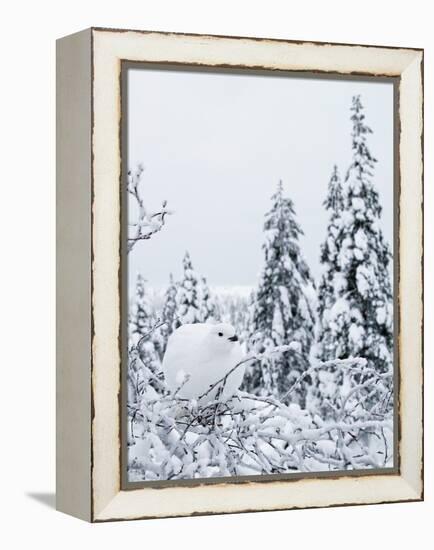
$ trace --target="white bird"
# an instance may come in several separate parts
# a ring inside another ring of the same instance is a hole
[[[217,383],[233,368],[243,360],[243,353],[233,326],[223,323],[215,324],[198,323],[183,325],[174,331],[169,338],[162,365],[163,370],[168,387],[178,397],[185,399],[196,399],[202,404],[212,401],[218,396],[220,400],[227,400],[231,398],[240,386],[244,376],[245,367],[243,363],[231,373],[224,382]]]

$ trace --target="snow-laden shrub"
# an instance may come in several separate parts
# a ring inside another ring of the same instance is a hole
[[[171,394],[166,388],[162,377],[145,366],[136,347],[131,356],[129,379],[130,395],[128,410],[128,471],[130,481],[185,479],[332,470],[337,471],[391,466],[393,458],[393,425],[391,373],[379,374],[366,367],[366,360],[352,359],[313,365],[283,396],[289,405],[274,398],[239,392],[231,400],[223,402],[218,399],[205,405],[193,400],[184,400],[177,397],[178,390]],[[291,395],[307,376],[314,372],[320,375],[324,402],[328,403],[332,413],[322,417],[313,410],[309,412],[290,402]],[[345,382],[337,389],[327,382],[327,372],[341,370]],[[376,405],[372,407],[366,405],[373,392],[377,394]],[[216,382],[222,389],[225,379]]]

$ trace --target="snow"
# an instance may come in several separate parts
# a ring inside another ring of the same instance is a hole
[[[353,254],[356,259],[360,261],[361,261],[364,259],[364,255],[363,251],[358,248],[356,248],[353,250]]]
[[[352,206],[355,212],[359,213],[358,214],[365,211],[365,203],[363,199],[356,197],[352,199]]]
[[[368,238],[365,232],[362,228],[359,228],[355,234],[354,238],[355,242],[355,246],[363,251],[366,251],[368,247]]]
[[[372,287],[372,282],[375,278],[371,267],[366,265],[360,265],[357,269],[356,275],[357,287],[358,290],[362,296],[367,296]]]
[[[301,353],[302,351],[302,347],[301,343],[296,341],[291,341],[293,342],[290,342],[289,346],[288,346],[290,350],[294,351],[297,353]]]
[[[284,307],[286,308],[290,308],[290,302],[289,298],[288,289],[284,286],[280,285],[279,288],[280,295],[281,301]]]
[[[345,226],[349,226],[348,227],[352,225],[354,221],[354,216],[352,212],[348,211],[344,211],[341,215],[342,224]]]
[[[333,277],[333,286],[334,290],[338,295],[344,291],[345,288],[346,290],[347,281],[343,273],[339,272],[334,272]]]
[[[285,330],[284,332],[282,313],[277,303],[273,309],[272,328],[272,329],[275,336],[280,340],[282,340],[285,336]]]
[[[354,323],[353,322],[350,326],[349,331],[349,338],[353,345],[355,349],[359,349],[362,347],[363,343],[363,339],[365,332],[363,326],[358,325]]]
[[[317,448],[324,456],[329,457],[335,454],[337,449],[337,444],[335,441],[329,440],[321,440],[315,443]]]
[[[330,315],[331,319],[335,319],[336,318],[340,315],[348,313],[349,309],[349,305],[347,300],[344,298],[340,298],[335,301],[330,311]]]
[[[386,323],[387,313],[386,308],[385,306],[381,306],[376,309],[376,320],[379,325],[383,325]]]

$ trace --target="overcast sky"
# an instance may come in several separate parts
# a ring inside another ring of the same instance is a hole
[[[152,286],[159,287],[167,285],[170,271],[177,278],[181,276],[181,262],[186,249],[190,252],[195,269],[207,278],[211,286],[255,285],[263,263],[262,232],[264,214],[271,206],[270,197],[275,190],[279,179],[283,180],[285,193],[293,199],[299,223],[305,234],[301,242],[302,250],[314,276],[319,274],[319,250],[325,234],[327,216],[322,206],[333,165],[337,164],[343,178],[351,159],[351,138],[350,105],[353,94],[361,94],[367,122],[375,132],[368,138],[371,150],[378,160],[375,171],[375,180],[383,207],[382,227],[388,242],[392,244],[393,224],[393,84],[374,82],[310,79],[282,76],[264,76],[141,69],[128,70],[128,163],[132,169],[139,162],[144,163],[144,198],[149,209],[158,208],[164,198],[175,213],[168,218],[166,227],[149,241],[139,243],[129,257],[129,272],[133,278],[139,269]]]

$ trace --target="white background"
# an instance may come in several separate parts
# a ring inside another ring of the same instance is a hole
[[[433,520],[433,377],[432,373],[433,341],[433,187],[432,150],[434,125],[433,98],[434,46],[430,2],[420,0],[384,2],[366,0],[359,2],[325,0],[243,2],[231,0],[205,1],[82,1],[50,1],[3,3],[1,42],[2,63],[0,95],[1,165],[0,235],[2,264],[0,306],[2,314],[1,346],[2,350],[1,378],[1,511],[0,542],[3,548],[177,548],[274,548],[369,549],[409,547],[426,548],[432,544]],[[426,146],[426,334],[426,503],[371,506],[108,524],[92,526],[53,511],[54,489],[54,246],[55,90],[54,67],[55,39],[92,25],[187,32],[244,35],[310,40],[425,47]]]

